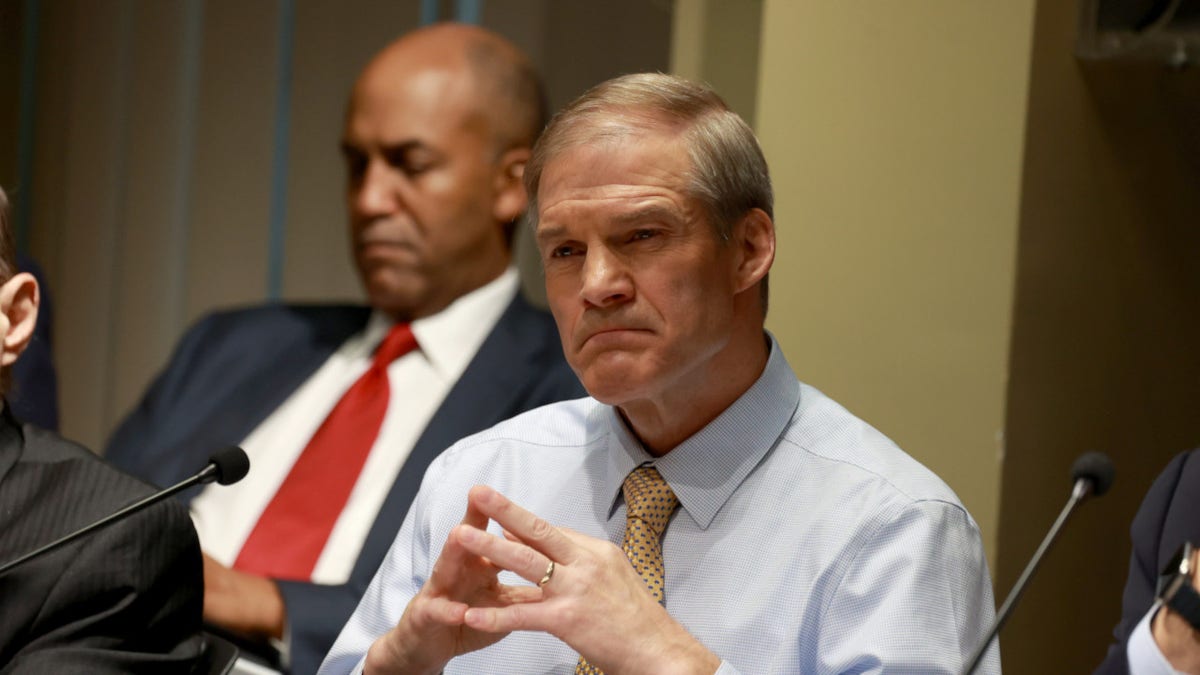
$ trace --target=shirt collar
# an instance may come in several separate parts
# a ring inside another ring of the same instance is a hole
[[[466,367],[519,290],[519,276],[515,268],[510,267],[497,278],[485,285],[460,297],[436,314],[412,321],[411,327],[419,348],[436,371],[450,377],[457,377]],[[371,313],[361,345],[368,355],[376,348],[394,323],[393,319],[378,309]]]
[[[791,420],[800,400],[800,384],[773,336],[767,333],[770,349],[767,365],[757,381],[713,421],[662,457],[656,458],[648,453],[626,425],[615,407],[606,406],[611,432],[609,436],[608,467],[604,488],[615,506],[626,475],[640,464],[653,464],[675,492],[683,509],[705,530],[743,480],[776,444]]]

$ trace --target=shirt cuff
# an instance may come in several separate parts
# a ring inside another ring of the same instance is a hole
[[[1156,603],[1142,619],[1131,634],[1127,643],[1126,650],[1129,668],[1131,675],[1184,675],[1172,667],[1159,648],[1152,635],[1151,626],[1153,620],[1162,603]]]

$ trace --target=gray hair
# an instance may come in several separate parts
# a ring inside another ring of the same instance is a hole
[[[555,115],[535,147],[524,172],[524,180],[529,201],[528,218],[530,225],[536,229],[539,184],[546,165],[566,150],[581,145],[642,132],[674,128],[680,131],[690,162],[685,193],[700,201],[720,239],[728,240],[734,226],[748,211],[758,208],[773,219],[773,192],[766,160],[753,131],[711,88],[680,77],[659,73],[641,73],[622,76],[596,85]],[[764,312],[766,307],[767,283],[765,277],[761,283]]]

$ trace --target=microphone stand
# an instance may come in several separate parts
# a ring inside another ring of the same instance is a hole
[[[174,495],[194,485],[222,480],[222,467],[215,463],[211,463],[196,474],[170,487],[141,499],[94,523],[66,535],[5,564],[0,565],[0,576],[27,561],[51,551],[84,535],[107,525],[149,505]],[[240,479],[239,475],[235,480]]]
[[[984,655],[1003,626],[1022,595],[1031,578],[1039,566],[1042,559],[1056,539],[1058,534],[1077,505],[1092,493],[1094,482],[1087,478],[1079,478],[1074,484],[1070,498],[1024,570],[1002,605],[986,638],[976,649],[962,675],[971,675],[977,669]]]

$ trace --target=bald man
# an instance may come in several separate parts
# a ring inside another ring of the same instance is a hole
[[[341,146],[347,170],[346,196],[351,252],[368,299],[367,306],[269,306],[209,315],[187,333],[166,368],[110,441],[106,455],[121,467],[163,485],[179,479],[216,448],[240,443],[251,456],[252,473],[232,490],[187,494],[205,556],[205,619],[211,624],[283,647],[283,667],[297,673],[313,672],[365,589],[406,514],[426,467],[434,456],[460,438],[536,406],[582,395],[582,387],[565,363],[552,319],[522,300],[511,252],[514,223],[526,207],[522,173],[545,117],[541,86],[527,58],[506,40],[477,27],[443,24],[413,32],[386,47],[364,69],[350,94]]]

